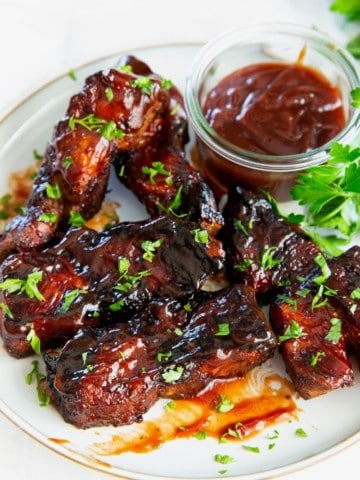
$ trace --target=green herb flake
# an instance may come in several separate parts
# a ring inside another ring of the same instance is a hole
[[[153,88],[153,84],[152,80],[148,77],[144,76],[140,76],[140,77],[130,81],[130,85],[135,86],[140,89],[143,94],[151,95]]]
[[[33,151],[33,156],[35,160],[42,160],[44,156],[44,155],[39,153],[35,148]]]
[[[251,446],[247,445],[243,445],[242,447],[243,449],[252,453],[260,453],[260,448],[258,447]]]
[[[174,410],[176,407],[176,402],[172,400],[170,400],[170,401],[166,403],[164,407],[166,411],[167,410]]]
[[[308,434],[303,430],[305,429],[301,428],[302,427],[296,429],[295,434],[296,436],[304,438],[308,436]]]
[[[236,219],[234,222],[234,225],[236,229],[242,232],[245,236],[249,236],[249,232],[244,225],[240,219]]]
[[[40,339],[35,332],[35,331],[32,327],[26,337],[26,339],[30,344],[35,354],[40,355],[41,355],[41,343]]]
[[[205,440],[207,437],[207,432],[205,431],[200,431],[195,433],[194,432],[193,437],[199,440]]]
[[[207,230],[198,229],[194,229],[190,231],[194,236],[195,243],[196,242],[202,244],[207,245],[209,241],[209,235],[207,231]]]
[[[76,211],[72,210],[70,213],[69,222],[71,226],[75,228],[84,226],[86,222],[86,221],[80,213]]]
[[[73,164],[73,160],[72,160],[71,156],[66,156],[62,164],[63,166],[63,168],[67,169]]]
[[[14,319],[14,315],[12,313],[9,307],[4,302],[0,302],[0,309],[2,309],[9,318]]]
[[[111,87],[106,87],[105,90],[105,96],[108,102],[112,102],[113,98],[114,100],[114,95],[113,91]]]
[[[181,185],[180,185],[172,201],[168,207],[165,207],[158,203],[158,207],[162,210],[171,215],[177,218],[182,218],[187,216],[187,213],[178,213],[175,211],[181,207],[182,198],[181,200],[181,198],[183,186]]]
[[[163,352],[161,352],[157,353],[156,357],[158,362],[168,361],[171,357],[172,356],[172,352],[170,351],[168,352],[161,353]]]
[[[214,456],[214,460],[218,463],[223,464],[227,464],[236,462],[236,460],[232,457],[228,455],[224,454],[217,454]]]
[[[61,197],[61,192],[60,188],[58,184],[52,185],[48,183],[46,185],[46,189],[47,197],[51,199],[60,199]]]
[[[281,263],[281,259],[274,259],[273,256],[277,249],[277,247],[273,246],[272,247],[268,247],[263,253],[260,263],[261,268],[265,271],[270,269],[273,268]]]
[[[216,326],[218,327],[218,331],[215,334],[215,336],[226,336],[230,335],[230,328],[229,323],[220,323]]]
[[[35,377],[37,391],[39,403],[40,406],[45,406],[49,405],[50,401],[50,397],[46,395],[39,385],[41,385],[41,381],[47,377],[39,371],[38,363],[37,359],[32,362],[33,367],[31,371],[26,375],[26,384],[31,385],[33,381],[34,377]]]
[[[75,71],[72,69],[68,71],[68,76],[71,80],[76,81],[77,79]]]
[[[245,260],[240,264],[236,264],[234,265],[234,269],[242,272],[246,271],[253,263],[253,260],[252,260],[248,258],[247,259],[243,259]]]
[[[125,73],[132,73],[133,69],[131,65],[121,65],[120,67],[119,65],[119,70]]]
[[[233,409],[234,408],[234,404],[224,395],[220,395],[220,399],[219,403],[215,406],[216,410],[220,413],[226,413]]]
[[[88,293],[88,291],[84,289],[76,289],[69,291],[65,294],[63,302],[60,308],[60,313],[64,314],[68,311],[72,304],[76,299],[79,295]]]
[[[163,79],[161,82],[161,87],[166,90],[170,90],[173,86],[173,82],[169,79]]]
[[[171,176],[171,172],[169,170],[165,169],[165,167],[163,163],[159,161],[155,161],[153,162],[152,162],[150,167],[145,165],[142,168],[142,173],[143,173],[150,176],[149,177],[150,183],[155,184],[156,182],[155,177],[159,174],[160,174],[166,177],[165,181]]]
[[[32,299],[35,298],[40,301],[46,300],[45,299],[38,289],[37,285],[42,279],[43,272],[36,269],[28,275],[26,279],[10,278],[5,280],[4,282],[0,283],[0,289],[6,291],[11,294],[16,292],[21,293],[25,292],[28,297]]]
[[[355,289],[351,292],[350,297],[355,300],[360,300],[360,288],[357,288]]]
[[[325,353],[323,351],[319,351],[317,352],[311,356],[310,362],[310,366],[313,367],[315,367],[316,366],[318,362],[321,357],[325,356]]]
[[[167,370],[166,371],[162,373],[162,377],[166,383],[173,383],[179,380],[181,377],[183,373],[184,369],[182,366],[177,366],[176,368]]]
[[[57,213],[49,212],[43,212],[38,218],[39,221],[47,223],[56,223],[58,219],[58,215]]]
[[[335,344],[339,342],[341,338],[341,320],[337,318],[331,318],[330,321],[330,328],[326,336],[325,335],[325,339]]]
[[[285,295],[279,294],[277,297],[279,300],[289,305],[290,305],[292,311],[297,311],[297,301],[294,299]]]
[[[163,239],[159,239],[155,241],[146,240],[141,243],[141,247],[144,252],[143,257],[146,261],[151,262],[152,262],[155,256],[155,254],[156,250],[160,247],[163,241]]]
[[[280,343],[287,340],[292,339],[296,339],[306,335],[307,334],[303,332],[303,328],[294,320],[292,320],[286,329],[283,335],[279,336],[278,339]]]

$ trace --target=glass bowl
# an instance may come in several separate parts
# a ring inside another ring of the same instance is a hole
[[[190,123],[195,133],[196,147],[193,153],[193,161],[195,165],[212,186],[217,197],[221,196],[231,185],[238,184],[246,188],[266,190],[279,201],[290,199],[289,191],[299,173],[308,167],[326,162],[329,157],[329,150],[333,142],[349,144],[354,142],[359,132],[360,118],[360,109],[356,109],[351,106],[351,91],[360,85],[359,68],[356,61],[346,49],[317,30],[293,24],[275,24],[271,23],[244,28],[220,35],[202,47],[194,59],[190,72],[186,80],[185,97],[185,104]],[[305,152],[287,155],[264,154],[240,148],[219,135],[210,125],[204,116],[203,107],[208,94],[225,77],[237,70],[252,65],[268,63],[296,64],[300,56],[302,64],[322,74],[328,81],[339,90],[344,109],[345,125],[337,135],[325,144]]]

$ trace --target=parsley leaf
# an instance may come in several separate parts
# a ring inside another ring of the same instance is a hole
[[[302,205],[306,206],[307,210],[303,224],[307,232],[314,228],[327,229],[327,234],[319,246],[324,247],[330,247],[331,251],[327,250],[330,254],[338,254],[341,247],[345,246],[352,238],[356,231],[360,229],[360,148],[353,148],[349,145],[344,145],[334,142],[331,147],[329,160],[324,164],[308,168],[305,172],[299,175],[295,185],[290,191],[292,198]],[[357,88],[352,95],[360,101],[360,93],[358,99]],[[315,233],[312,237],[315,242],[321,239]]]

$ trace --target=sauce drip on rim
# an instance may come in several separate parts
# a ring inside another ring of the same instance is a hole
[[[302,55],[295,64],[275,63],[267,63],[251,65],[235,71],[223,79],[209,92],[203,107],[205,118],[220,137],[239,147],[254,152],[275,155],[289,155],[303,153],[321,146],[330,141],[342,130],[345,124],[345,115],[339,88],[332,85],[320,72],[301,63]]]

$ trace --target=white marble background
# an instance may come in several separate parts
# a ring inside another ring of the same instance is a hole
[[[343,43],[355,32],[356,26],[346,25],[343,18],[329,11],[330,0],[182,0],[176,2],[171,0],[2,0],[0,6],[0,119],[15,107],[17,103],[50,80],[84,63],[112,53],[149,45],[178,42],[205,41],[226,30],[263,21],[288,21],[317,27]],[[37,480],[41,478],[91,480],[108,477],[103,474],[87,469],[59,456],[38,443],[16,427],[0,414],[0,477],[4,480]],[[286,480],[332,479],[344,477],[344,473],[350,469],[349,479],[360,478],[360,443],[303,471],[287,476]]]

